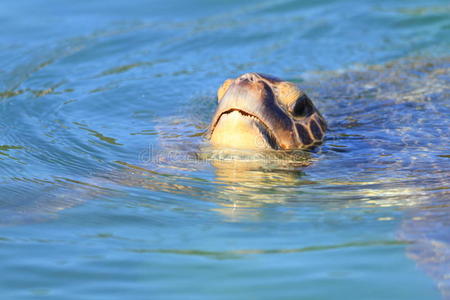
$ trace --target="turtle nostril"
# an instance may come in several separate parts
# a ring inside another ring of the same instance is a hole
[[[255,74],[253,73],[249,73],[249,77],[250,81],[255,82],[259,81],[259,77]]]
[[[239,82],[248,82],[251,81],[247,78],[239,78]]]
[[[253,73],[247,73],[243,75],[239,78],[242,80],[245,80],[251,82],[255,82],[259,80],[258,76],[257,76]]]

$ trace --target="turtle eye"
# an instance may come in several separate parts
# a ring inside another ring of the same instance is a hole
[[[304,94],[294,102],[289,108],[289,110],[294,117],[304,117],[310,115],[313,109],[311,100]]]

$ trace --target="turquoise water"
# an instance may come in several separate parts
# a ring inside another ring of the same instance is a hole
[[[114,298],[155,299],[450,299],[450,155],[449,151],[450,103],[450,7],[447,1],[198,1],[55,1],[1,1],[0,10],[0,293],[3,299],[110,299]],[[324,145],[308,154],[301,162],[265,158],[253,160],[220,160],[206,151],[202,137],[214,110],[216,88],[226,79],[250,71],[268,73],[296,82],[306,90],[331,125]]]

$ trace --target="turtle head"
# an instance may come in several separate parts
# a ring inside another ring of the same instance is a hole
[[[286,150],[297,149],[306,149],[321,143],[327,126],[324,119],[308,96],[294,84],[274,77],[255,73],[247,73],[237,78],[226,80],[217,91],[218,106],[208,129],[207,136],[213,146],[226,148],[249,149],[282,149]]]

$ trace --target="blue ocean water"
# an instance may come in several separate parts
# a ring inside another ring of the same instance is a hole
[[[3,299],[106,299],[126,297],[135,299],[450,299],[449,119],[450,105],[450,6],[448,1],[218,1],[194,0],[140,1],[109,1],[3,0],[0,4],[0,216],[0,293]],[[225,79],[251,71],[271,74],[297,83],[308,93],[331,125],[324,145],[309,153],[305,164],[202,159],[203,135],[216,105],[215,91]]]

